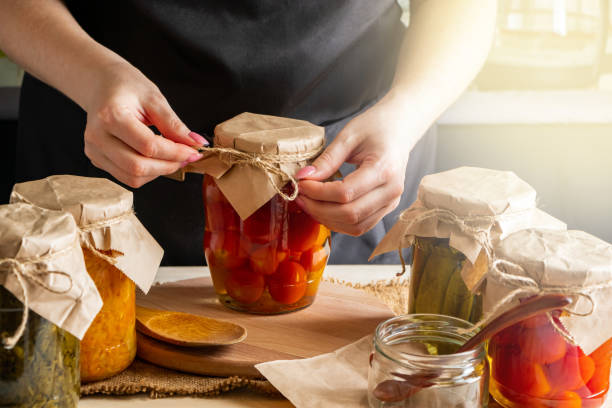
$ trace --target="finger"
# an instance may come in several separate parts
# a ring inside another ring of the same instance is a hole
[[[117,138],[107,133],[99,136],[99,144],[104,147],[99,149],[104,156],[127,174],[137,177],[156,177],[160,175],[170,174],[181,168],[183,164],[178,162],[154,159],[143,156]]]
[[[129,174],[115,164],[107,157],[99,151],[89,152],[88,156],[93,165],[107,172],[119,181],[133,188],[138,188],[151,181],[157,177],[153,176],[149,176],[139,177]]]
[[[196,160],[196,152],[191,148],[156,135],[143,123],[139,120],[130,109],[124,106],[114,106],[105,109],[98,115],[103,125],[105,130],[118,138],[127,145],[144,156],[157,159],[177,162],[181,163],[186,161],[190,162]]]
[[[189,130],[170,106],[166,98],[161,93],[156,93],[147,99],[144,105],[147,116],[153,125],[161,132],[164,137],[179,143],[191,146],[201,146],[208,145],[208,142],[200,135]]]
[[[356,145],[356,137],[353,137],[351,132],[346,131],[341,131],[337,136],[314,161],[311,166],[308,166],[300,170],[295,176],[299,179],[306,178],[314,180],[322,180],[327,179],[333,175],[347,159]]]
[[[330,202],[313,200],[306,196],[300,195],[297,203],[309,214],[315,218],[322,221],[325,225],[331,224],[358,225],[373,214],[387,206],[401,196],[398,189],[394,188],[389,185],[384,185],[373,190],[354,201],[347,204],[342,204]]]
[[[341,180],[324,182],[313,180],[301,180],[298,185],[300,194],[317,201],[323,201],[339,203],[349,203],[361,197],[369,191],[384,184],[385,179],[388,175],[376,165],[364,164]]]

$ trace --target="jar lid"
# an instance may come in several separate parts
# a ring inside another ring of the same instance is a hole
[[[135,216],[132,209],[133,193],[108,179],[84,177],[71,175],[55,175],[43,179],[16,184],[11,194],[10,202],[23,202],[52,210],[65,211],[71,214],[81,230],[81,243],[90,249],[97,256],[113,264],[130,278],[146,293],[152,284],[163,255],[162,249]]]
[[[520,298],[543,292],[574,294],[576,301],[570,309],[577,313],[562,317],[562,321],[575,340],[588,354],[605,341],[612,337],[612,326],[609,321],[612,311],[612,245],[582,231],[563,231],[543,229],[528,229],[513,233],[497,245],[495,253],[499,263],[493,269],[487,282],[485,296],[485,310],[492,310],[500,300],[513,292]]]
[[[102,306],[102,301],[94,283],[87,272],[78,238],[78,229],[71,215],[65,212],[53,211],[22,203],[0,206],[0,272],[0,283],[27,307],[58,326],[68,331],[81,339]]]
[[[204,157],[199,161],[186,166],[184,171],[207,174],[215,178],[218,187],[241,218],[246,219],[278,193],[285,199],[293,199],[297,194],[297,183],[294,177],[298,170],[305,166],[319,154],[325,143],[325,129],[302,120],[249,113],[245,112],[218,125],[215,129],[215,147],[202,149]],[[282,190],[290,181],[293,185],[294,192],[292,198]]]

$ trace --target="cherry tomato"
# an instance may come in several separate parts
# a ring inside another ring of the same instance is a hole
[[[300,300],[304,295],[306,291],[306,273],[303,267],[297,262],[287,260],[280,263],[276,273],[268,277],[268,286],[270,294],[275,301],[285,304],[292,304]]]
[[[283,218],[286,210],[283,208],[285,204],[280,202],[281,198],[276,196],[246,219],[243,221],[242,228],[243,233],[254,243],[263,244],[276,240],[278,240],[283,222]]]
[[[203,185],[203,200],[205,208],[206,224],[206,229],[211,231],[232,230],[238,230],[240,224],[238,215],[219,189],[211,176],[205,175]]]
[[[263,275],[255,273],[248,268],[243,267],[231,270],[225,282],[225,287],[229,296],[241,303],[248,304],[256,302],[263,294],[265,286],[265,280]]]
[[[282,251],[277,251],[275,247],[271,245],[267,246],[264,246],[257,249],[250,253],[249,260],[251,270],[257,273],[265,275],[270,275],[275,273],[279,263],[283,261],[287,257],[287,253]]]
[[[315,272],[319,272],[325,267],[329,253],[326,247],[316,246],[302,253],[300,258],[300,262],[303,267],[307,273]]]
[[[229,268],[235,268],[244,265],[248,260],[246,252],[241,248],[241,238],[238,231],[205,231],[204,236],[204,246],[207,261],[209,265],[219,266]]]
[[[289,214],[289,247],[292,251],[303,252],[314,246],[319,236],[320,224],[313,219],[307,214],[303,212],[293,212]]]

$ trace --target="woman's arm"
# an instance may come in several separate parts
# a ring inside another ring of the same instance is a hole
[[[79,25],[62,2],[58,0],[4,0],[0,5],[0,48],[13,60],[30,73],[68,96],[87,112],[87,124],[84,136],[86,154],[95,165],[109,172],[119,180],[133,187],[138,187],[160,175],[172,173],[188,162],[196,160],[200,157],[193,149],[184,145],[202,145],[204,140],[201,136],[191,133],[173,111],[157,87],[138,70],[120,56],[93,40]],[[147,125],[155,125],[165,137],[156,137]]]
[[[481,68],[489,52],[495,26],[496,2],[489,0],[422,0],[411,18],[411,24],[406,32],[392,88],[377,104],[348,123],[316,161],[298,172],[300,192],[297,202],[313,217],[337,231],[358,236],[370,229],[384,216],[397,206],[404,187],[405,170],[410,152],[424,133],[444,110],[458,98]],[[356,164],[358,168],[341,181],[325,182],[345,162]]]

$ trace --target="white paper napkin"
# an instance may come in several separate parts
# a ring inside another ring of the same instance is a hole
[[[368,335],[358,341],[332,352],[311,358],[295,360],[280,360],[259,364],[255,366],[268,381],[298,408],[368,408],[367,391],[368,364],[371,348],[372,336]]]

